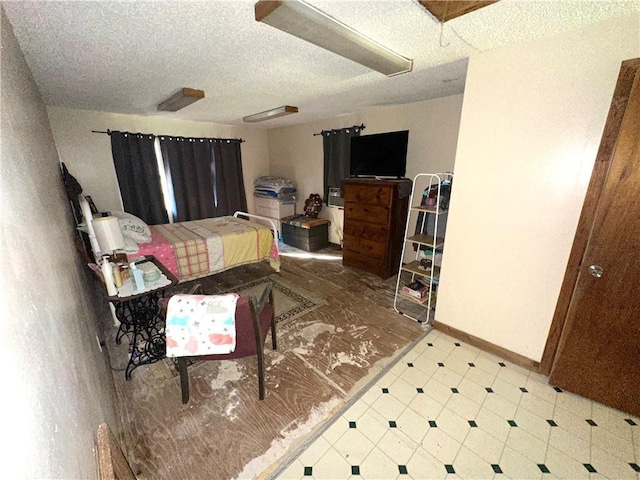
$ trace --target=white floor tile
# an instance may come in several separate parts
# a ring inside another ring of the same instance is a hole
[[[358,419],[364,412],[370,408],[370,406],[361,400],[357,400],[344,414],[345,419],[349,421],[354,421]]]
[[[512,363],[507,360],[498,360],[499,362],[504,363],[507,367],[503,367],[520,373],[528,377],[530,372],[529,370],[523,367],[516,365]]]
[[[473,363],[479,354],[479,350],[474,347],[472,347],[463,343],[462,346],[451,351],[450,355],[456,358],[461,360],[466,363]]]
[[[640,465],[640,422],[637,422],[639,426],[633,427],[633,442],[634,446],[635,456],[636,463]]]
[[[331,448],[331,444],[323,437],[320,437],[314,441],[299,457],[300,462],[305,466],[312,466]]]
[[[623,439],[631,441],[633,437],[632,431],[633,427],[624,419],[630,419],[632,416],[605,406],[594,402],[592,412],[592,419],[597,423],[599,427],[603,428]]]
[[[357,421],[357,429],[366,436],[371,442],[375,444],[379,441],[389,428],[389,420],[385,418],[372,408],[364,413]]]
[[[369,405],[372,405],[378,398],[382,393],[381,387],[379,383],[376,383],[373,387],[369,388],[362,396],[360,400]],[[385,379],[385,387],[389,384],[393,383],[394,379],[398,377],[394,376],[389,376],[389,373],[384,377]]]
[[[421,447],[418,447],[406,465],[408,472],[412,479],[418,480],[443,479],[446,475],[446,471],[443,463],[434,457]]]
[[[530,373],[529,371],[529,378],[544,384],[548,384],[548,376],[540,373],[531,371]]]
[[[343,417],[339,417],[322,435],[329,444],[332,445],[347,431],[348,427],[348,421]]]
[[[582,463],[589,463],[590,455],[590,444],[586,442],[558,427],[555,427],[551,429],[549,444],[555,448]]]
[[[424,360],[426,362],[432,362],[436,364],[439,362],[443,362],[449,355],[451,351],[446,351],[441,349],[434,346],[428,348],[423,352],[419,358]]]
[[[432,376],[433,371],[431,374],[425,373],[425,370],[417,367],[418,364],[416,362],[416,367],[412,368],[408,368],[398,377],[401,379],[415,388],[424,386],[429,380]],[[437,367],[434,363],[433,368],[434,372],[437,368]]]
[[[389,371],[387,375],[391,374],[395,376],[400,376],[408,367],[406,363],[402,361],[402,358],[401,361],[397,362]]]
[[[422,443],[422,447],[433,456],[445,464],[452,464],[461,446],[461,444],[442,430],[438,428],[430,428]]]
[[[568,455],[549,445],[544,464],[547,467],[551,474],[559,478],[572,479],[580,479],[589,478],[589,473],[584,467],[582,463]],[[543,478],[547,478],[546,474]]]
[[[519,408],[524,408],[537,415],[545,419],[551,419],[553,415],[554,411],[554,404],[546,401],[539,398],[534,395],[522,395],[519,405]]]
[[[484,403],[485,399],[488,394],[484,387],[481,386],[465,377],[460,383],[457,387],[461,395],[462,395],[480,405]]]
[[[544,463],[545,457],[546,456],[547,442],[539,439],[521,428],[516,427],[511,429],[506,444],[508,447],[512,448],[530,460],[537,464]]]
[[[483,388],[487,387],[491,387],[493,382],[496,377],[496,374],[492,374],[482,369],[477,367],[477,362],[473,362],[476,367],[469,369],[465,376],[465,379],[472,381],[478,385]]]
[[[524,479],[541,479],[543,475],[537,464],[526,458],[516,451],[507,446],[504,450],[502,457],[499,464],[504,474],[511,478]]]
[[[592,447],[590,464],[596,469],[598,473],[612,479],[636,479],[638,475],[629,464],[635,462],[629,461],[624,461],[617,457],[612,455],[607,452],[596,447]]]
[[[497,375],[498,379],[508,382],[513,385],[517,387],[525,387],[529,378],[528,374],[524,374],[511,368],[500,368]]]
[[[394,381],[389,388],[389,393],[406,406],[410,404],[413,399],[418,393],[415,385],[406,381],[401,377]],[[408,369],[411,370],[416,370],[414,369]]]
[[[631,464],[640,464],[640,419],[564,391],[559,392],[548,385],[546,376],[527,371],[439,332],[433,330],[357,401],[279,475],[278,479],[401,479],[452,479],[456,478],[493,479],[640,479],[640,475]],[[446,465],[453,466],[455,473],[447,474]],[[352,466],[359,466],[359,476],[352,473]],[[594,420],[598,426],[590,426],[585,420]],[[590,473],[585,465],[596,469],[597,473]],[[634,426],[624,419],[630,419],[639,425]]]
[[[592,418],[592,401],[585,399],[569,392],[564,391],[556,397],[556,407],[564,409],[577,416],[587,419]]]
[[[463,446],[460,450],[454,462],[456,474],[462,478],[467,479],[488,479],[493,478],[495,472],[492,468],[490,463]]]
[[[480,410],[481,406],[464,396],[458,393],[459,394],[453,394],[449,400],[446,405],[447,408],[453,411],[465,419],[474,419]]]
[[[520,428],[535,436],[539,439],[546,443],[548,442],[551,429],[552,429],[551,425],[547,421],[547,420],[540,417],[523,408],[518,408],[514,418],[519,428]],[[591,434],[587,429],[587,435]]]
[[[518,405],[522,396],[527,394],[523,393],[518,386],[501,379],[498,376],[494,381],[491,387],[496,394],[504,398],[517,405]]]
[[[333,446],[345,459],[350,465],[359,465],[366,457],[373,448],[374,444],[366,438],[366,436],[356,428],[351,428],[346,432],[345,432]]]
[[[459,374],[462,378],[471,367],[469,367],[468,363],[454,356],[454,352],[462,349],[458,348],[455,350],[449,355],[443,363],[445,363],[447,369]]]
[[[409,406],[409,408],[413,410],[422,416],[427,419],[435,420],[445,406],[441,403],[440,403],[425,393],[423,393],[415,396]]]
[[[465,439],[470,428],[471,428],[467,420],[454,412],[448,408],[445,407],[438,416],[436,420],[437,428],[440,428],[456,440],[462,443]]]
[[[449,387],[457,387],[462,380],[463,376],[446,367],[446,359],[444,363],[445,367],[441,367],[432,375],[432,379],[436,380],[445,385]]]
[[[428,419],[418,413],[411,408],[409,408],[404,410],[397,420],[397,428],[418,444],[422,441],[430,427],[429,426]]]
[[[480,353],[474,361],[476,367],[484,371],[490,375],[495,378],[499,372],[502,367],[498,364],[498,361],[494,361],[493,359],[487,358],[486,354]]]
[[[378,448],[374,448],[360,466],[359,464],[361,477],[367,480],[395,479],[398,475],[398,465],[381,450]]]
[[[376,446],[381,450],[398,465],[405,465],[418,447],[418,443],[413,441],[413,440],[396,428],[390,428],[383,436]]]
[[[526,382],[525,386],[530,394],[534,395],[554,405],[559,394],[556,390],[545,381],[541,382],[531,377],[529,377]]]
[[[463,445],[464,446],[491,464],[498,464],[503,452],[505,444],[480,428],[471,428],[468,433]]]
[[[518,405],[495,393],[487,394],[485,401],[482,406],[485,409],[487,409],[500,416],[506,420],[513,419],[518,408]]]
[[[446,404],[451,396],[452,394],[451,387],[444,384],[437,380],[432,378],[423,386],[424,393],[428,396],[434,399],[438,402],[442,404]]]
[[[574,435],[584,441],[590,442],[592,427],[587,423],[585,418],[582,418],[569,412],[562,408],[556,408],[554,412],[553,419],[559,427]]]
[[[314,479],[337,479],[348,478],[351,474],[351,466],[343,457],[339,452],[332,448],[330,448],[318,462],[312,466],[313,469],[312,474]]]
[[[278,476],[278,480],[301,480],[304,475],[304,465],[298,460],[294,460],[290,466],[283,472]],[[313,478],[308,476],[307,478]]]
[[[455,343],[459,343],[459,341],[454,339],[450,337],[445,334],[441,334],[438,338],[433,339],[432,342],[435,348],[438,348],[444,351],[448,354],[456,348]]]
[[[633,462],[635,458],[634,450],[632,441],[623,439],[605,429],[598,426],[599,427],[591,427],[591,442],[592,448],[596,448],[601,449],[616,457],[626,462]]]
[[[511,428],[505,419],[485,408],[482,408],[475,419],[479,429],[483,430],[503,443],[507,441],[506,440]]]
[[[389,420],[396,420],[398,417],[407,406],[389,393],[383,394],[370,406],[374,409],[381,415]]]

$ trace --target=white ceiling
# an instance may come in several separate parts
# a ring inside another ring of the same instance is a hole
[[[390,78],[254,20],[254,0],[223,1],[171,1],[139,2],[129,1],[57,2],[51,1],[1,2],[47,105],[143,115],[154,115],[224,124],[242,124],[242,117],[287,104],[299,107],[300,113],[258,124],[266,128],[301,123],[360,111],[369,106],[414,102],[463,92],[468,57],[472,54],[536,37],[547,36],[639,10],[640,0],[624,1],[551,0],[543,1],[504,0],[441,25],[415,0],[308,0],[312,5],[400,54],[414,60],[414,71]],[[183,87],[203,89],[207,97],[175,113],[156,112],[156,105]]]

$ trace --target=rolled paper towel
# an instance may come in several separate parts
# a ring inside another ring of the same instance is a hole
[[[101,252],[105,253],[124,248],[125,243],[120,226],[120,223],[117,217],[108,216],[97,218],[92,220],[93,227],[100,247]]]

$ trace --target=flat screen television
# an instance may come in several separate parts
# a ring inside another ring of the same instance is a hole
[[[350,176],[369,177],[404,177],[406,170],[406,160],[409,130],[361,136],[351,138],[350,169]]]

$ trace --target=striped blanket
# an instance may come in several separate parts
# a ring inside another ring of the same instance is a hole
[[[280,261],[276,242],[270,229],[259,224],[230,216],[193,221],[151,226],[152,238],[150,243],[139,245],[139,250],[136,255],[153,255],[182,282],[203,277],[245,264],[268,260],[273,268],[279,271]]]

